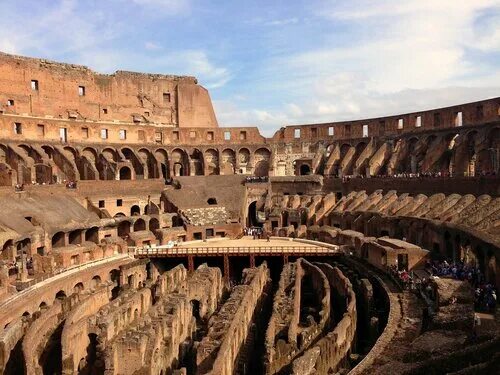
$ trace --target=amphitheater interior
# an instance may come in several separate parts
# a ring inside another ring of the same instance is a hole
[[[86,67],[0,53],[0,327],[0,374],[215,374],[491,374],[500,372],[499,310],[495,304],[500,281],[500,97],[443,108],[370,119],[282,127],[271,137],[263,137],[256,127],[219,127],[208,91],[193,77],[119,71],[110,75],[99,74]]]

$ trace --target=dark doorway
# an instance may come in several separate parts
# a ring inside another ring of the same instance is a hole
[[[257,202],[255,201],[249,205],[248,212],[248,216],[247,220],[249,228],[250,227],[262,227],[262,223],[259,222],[257,216]]]
[[[306,164],[302,164],[300,167],[300,175],[307,175],[311,174],[311,170],[310,166]]]
[[[131,180],[131,169],[128,167],[123,167],[120,169],[119,176],[120,180]]]

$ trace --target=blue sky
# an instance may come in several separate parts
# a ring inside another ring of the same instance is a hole
[[[407,0],[403,1],[373,0],[330,1],[324,0],[252,1],[178,0],[51,0],[24,1],[0,0],[3,17],[0,26],[0,51],[87,65],[97,71],[105,73],[123,70],[195,75],[210,91],[219,122],[222,126],[256,125],[268,136],[283,125],[353,119],[425,109],[492,97],[500,95],[500,0]]]

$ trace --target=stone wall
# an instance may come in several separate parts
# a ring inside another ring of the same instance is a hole
[[[215,315],[210,318],[208,325],[208,333],[197,348],[197,373],[203,374],[208,373],[216,375],[230,375],[235,373],[237,369],[237,358],[252,328],[256,314],[260,308],[266,292],[271,282],[269,269],[265,263],[255,269],[244,269],[243,274],[243,283],[234,288],[229,298]]]
[[[330,326],[330,287],[327,279],[321,270],[316,266],[301,258],[296,263],[286,265],[281,275],[279,286],[274,298],[273,311],[266,334],[266,372],[270,374],[278,373],[291,366],[293,359],[300,355]],[[314,307],[310,306],[314,300]]]
[[[293,362],[293,373],[299,375],[335,373],[344,362],[348,361],[348,357],[352,350],[356,334],[356,323],[357,319],[356,306],[356,297],[350,282],[337,267],[333,267],[327,264],[318,264],[318,266],[327,277],[331,290],[342,300],[338,301],[332,300],[332,309],[340,309],[336,313],[342,317],[333,330],[323,337],[300,357]]]
[[[79,305],[75,307],[66,319],[61,337],[62,357],[62,364],[63,374],[70,375],[77,373],[80,369],[80,364],[85,362],[87,355],[87,348],[90,342],[89,335],[91,327],[89,320],[94,317],[97,312],[104,306],[109,303],[110,297],[110,288],[105,286],[94,292],[82,301]]]
[[[194,77],[171,76],[156,74],[147,74],[119,71],[111,75],[97,74],[86,67],[4,54],[0,55],[0,97],[3,109],[10,114],[27,114],[40,117],[48,116],[61,119],[76,119],[94,121],[110,122],[117,120],[131,123],[136,122],[153,123],[171,126],[217,127],[217,123],[208,92],[199,85]],[[10,99],[12,105],[5,106]]]
[[[178,367],[182,355],[181,344],[191,341],[196,327],[193,307],[197,304],[197,313],[202,317],[208,319],[216,309],[223,292],[222,274],[218,268],[212,268],[202,265],[184,282],[186,271],[183,267],[178,267],[168,272],[166,277],[159,276],[157,291],[162,291],[167,294],[163,295],[154,294],[158,297],[154,306],[148,310],[146,314],[135,319],[133,323],[112,340],[108,344],[104,352],[106,375],[115,374],[130,374],[137,373],[158,374],[162,371],[169,373]]]

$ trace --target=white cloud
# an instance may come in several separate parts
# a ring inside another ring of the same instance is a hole
[[[143,7],[148,8],[148,10],[153,10],[156,12],[160,12],[164,14],[173,15],[179,14],[187,12],[190,8],[190,0],[131,0],[136,4]]]
[[[146,50],[153,51],[161,50],[162,48],[163,47],[156,43],[151,41],[147,41],[144,46]]]
[[[299,21],[299,19],[295,17],[291,17],[293,18],[280,19],[272,20],[264,22],[265,25],[270,26],[283,26],[291,24],[297,24]]]
[[[221,87],[227,84],[232,79],[232,75],[228,69],[217,65],[211,62],[207,54],[202,50],[182,50],[163,55],[151,61],[154,66],[162,67],[162,70],[168,70],[196,76],[207,89],[213,89]]]
[[[365,0],[353,2],[325,2],[317,13],[319,19],[330,21],[334,24],[346,24],[351,34],[346,46],[324,43],[322,47],[276,57],[263,63],[266,67],[260,73],[265,77],[271,77],[255,88],[267,93],[268,97],[280,97],[285,103],[270,110],[262,106],[257,110],[250,108],[241,108],[241,117],[251,122],[251,114],[268,135],[284,123],[312,123],[364,118],[416,111],[498,96],[500,92],[500,68],[498,63],[488,63],[486,59],[488,55],[500,49],[500,0],[483,0],[460,2],[449,0],[417,0],[393,1],[385,0],[371,1]],[[226,117],[236,123],[238,119],[238,110],[227,105],[217,107],[222,113],[218,114],[224,125]],[[487,55],[478,59],[473,51],[478,51]],[[280,123],[271,123],[279,120],[285,121]],[[339,35],[331,35],[332,40]],[[227,107],[230,115],[226,116]]]

